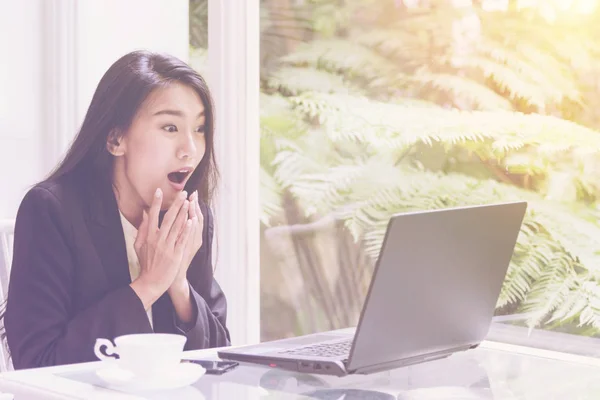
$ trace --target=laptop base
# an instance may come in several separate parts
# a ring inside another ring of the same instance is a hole
[[[324,375],[331,375],[341,377],[352,374],[359,374],[363,375],[376,373],[389,370],[446,358],[456,353],[476,348],[478,344],[446,350],[441,352],[422,355],[360,368],[353,371],[348,371],[344,362],[339,360],[328,360],[324,359],[314,360],[301,360],[285,357],[286,356],[278,357],[272,353],[264,356],[253,354],[244,354],[240,352],[232,352],[230,353],[226,350],[218,351],[218,355],[220,359],[255,364],[265,365],[273,368],[277,368],[297,372]]]
[[[226,351],[218,351],[218,355],[220,359],[255,364],[265,365],[270,367],[303,373],[338,376],[340,377],[348,375],[348,373],[343,362],[338,360],[301,360],[271,355],[263,357],[251,354],[233,353],[229,353]]]

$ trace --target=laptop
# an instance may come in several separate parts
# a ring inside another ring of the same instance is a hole
[[[352,374],[367,374],[447,357],[457,352],[475,348],[487,336],[504,279],[515,247],[527,206],[526,202],[473,206],[396,214],[390,219],[357,327],[255,344],[222,349],[217,353],[221,359],[260,364],[300,372],[341,376]]]

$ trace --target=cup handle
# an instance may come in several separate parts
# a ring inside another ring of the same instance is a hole
[[[94,355],[101,360],[112,360],[117,359],[119,355],[116,348],[110,340],[103,338],[98,338],[95,343],[94,350]],[[102,351],[102,347],[105,347],[105,352]]]

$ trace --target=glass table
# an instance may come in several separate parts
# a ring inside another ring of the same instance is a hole
[[[194,384],[185,388],[155,392],[127,392],[110,389],[94,374],[102,362],[11,372],[0,375],[0,391],[14,393],[16,399],[190,399],[204,400],[239,399],[325,399],[337,400],[370,399],[376,400],[441,399],[473,400],[478,399],[600,399],[600,360],[586,357],[484,341],[480,348],[456,354],[448,358],[374,374],[349,376],[343,378],[303,374],[265,367],[244,364],[222,375],[205,375]],[[187,352],[187,358],[216,358],[216,350]]]

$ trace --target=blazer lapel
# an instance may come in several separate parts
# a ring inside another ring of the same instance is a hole
[[[123,229],[121,222],[116,199],[111,185],[102,183],[98,179],[86,185],[87,189],[88,210],[89,230],[99,257],[107,275],[109,287],[114,288],[123,286],[131,283]]]

